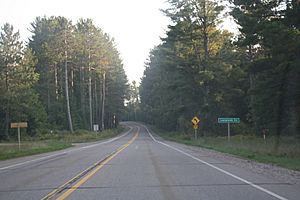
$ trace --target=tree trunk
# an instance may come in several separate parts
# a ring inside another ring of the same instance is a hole
[[[49,76],[47,76],[47,112],[49,115],[50,109],[50,102],[51,104],[50,97],[50,89]]]
[[[257,123],[255,114],[254,109],[254,103],[255,99],[254,95],[252,91],[254,90],[255,86],[255,74],[251,72],[249,72],[249,76],[250,90],[251,91],[250,94],[250,105],[251,119],[253,122],[256,134],[260,133],[259,132]]]
[[[284,103],[287,87],[286,89],[287,81],[287,75],[289,71],[289,63],[285,68],[284,66],[283,72],[281,76],[279,92],[278,107],[277,122],[275,139],[274,150],[275,154],[277,154],[279,149],[280,142],[280,138],[282,134],[283,130],[284,112],[284,111],[286,108],[284,107]]]
[[[71,66],[71,98],[72,96],[71,101],[73,99],[74,95],[74,71]]]
[[[207,19],[206,12],[207,14],[206,7],[206,1],[204,1],[203,8],[203,43],[204,53],[204,57],[203,70],[205,71],[208,66],[209,53],[208,46],[208,38],[207,23]]]
[[[6,66],[5,77],[5,82],[6,86],[5,84],[6,89],[7,103],[5,113],[5,135],[6,139],[9,139],[9,129],[10,115],[9,110],[10,112],[10,103],[9,98],[10,100],[9,87],[9,81],[8,66]]]
[[[73,129],[71,114],[70,108],[69,97],[68,80],[68,74],[67,61],[68,57],[67,50],[65,52],[65,91],[67,107],[67,114],[68,118],[69,128],[72,134],[74,132]],[[65,45],[66,43],[66,37],[65,39]],[[67,48],[67,45],[64,47]]]
[[[207,69],[208,67],[209,54],[208,43],[209,42],[208,39],[207,20],[207,15],[206,0],[204,0],[203,3],[203,31],[202,29],[203,37],[203,44],[204,56],[203,65],[203,69],[204,73]],[[209,86],[207,82],[208,81],[204,81],[204,95],[203,99],[204,105],[204,119],[206,119],[206,120],[205,124],[204,122],[202,127],[203,132],[203,136],[205,136],[207,135],[207,131],[209,119],[209,113],[207,109],[208,102],[209,96]]]
[[[5,135],[6,139],[9,139],[9,124],[10,120],[9,113],[9,99],[8,101],[7,106],[5,114]]]
[[[96,121],[100,124],[99,125],[101,131],[102,117],[101,117],[102,115],[102,101],[103,101],[102,97],[103,99],[102,94],[103,96],[102,91],[101,81],[99,81],[99,86],[100,84],[99,91],[99,104],[97,112],[98,117],[98,121]]]
[[[97,85],[97,79],[95,79],[94,84],[94,112],[95,110],[94,115],[94,119],[95,123],[97,123],[99,119],[98,116],[98,111],[97,113],[98,109],[98,100]]]
[[[58,100],[58,74],[57,69],[57,65],[55,62],[54,67],[55,81],[55,90],[56,100]]]
[[[82,115],[84,126],[84,128],[87,128],[86,110],[85,107],[85,86],[84,88],[85,83],[84,74],[84,70],[83,72],[84,68],[82,67],[80,67],[80,107]]]
[[[89,85],[88,83],[89,90],[88,88],[89,94],[89,115],[90,127],[90,131],[94,130],[93,129],[93,119],[92,104],[92,82],[91,73],[90,58],[90,51],[89,49],[88,62],[89,78]]]
[[[254,104],[255,98],[253,92],[252,92],[255,88],[255,75],[254,73],[250,71],[249,74],[250,92],[250,105],[251,119],[254,125],[255,130],[256,134],[259,134],[260,131],[259,131],[257,123],[256,118],[254,111]],[[254,58],[252,45],[250,45],[248,46],[249,56],[249,62],[252,63],[253,63]]]
[[[105,127],[104,126],[104,122],[105,112],[104,108],[105,110],[105,85],[106,79],[105,81],[106,77],[106,74],[107,73],[103,72],[103,76],[102,91],[102,103],[101,118],[101,130],[103,131]]]

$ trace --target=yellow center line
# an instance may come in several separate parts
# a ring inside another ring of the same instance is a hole
[[[124,145],[121,147],[114,153],[106,159],[98,166],[88,174],[77,182],[76,184],[69,189],[59,197],[58,196],[57,200],[62,200],[66,199],[69,195],[77,189],[88,180],[98,171],[107,163],[115,157],[121,152],[125,149],[137,138],[139,133],[139,128],[138,130],[135,134],[133,138]]]

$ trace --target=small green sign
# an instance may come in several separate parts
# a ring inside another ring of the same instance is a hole
[[[240,118],[218,118],[218,123],[240,123]]]

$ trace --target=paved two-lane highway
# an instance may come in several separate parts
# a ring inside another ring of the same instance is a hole
[[[88,144],[57,152],[0,162],[0,199],[34,199],[109,199],[132,200],[139,199],[160,200],[167,199],[174,200],[178,199],[217,200],[242,200],[300,199],[300,185],[294,185],[266,177],[215,159],[208,156],[193,152],[184,146],[171,142],[163,141],[152,134],[142,125],[135,123],[125,123],[131,128],[128,132],[116,138],[97,143]]]

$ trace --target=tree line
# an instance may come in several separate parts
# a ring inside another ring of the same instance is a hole
[[[28,134],[33,135],[41,129],[53,129],[68,130],[72,132],[76,129],[82,129],[93,130],[93,125],[98,123],[100,130],[116,127],[124,110],[124,100],[128,91],[127,79],[119,53],[111,37],[93,24],[91,19],[81,19],[75,24],[64,17],[38,17],[31,24],[30,30],[33,35],[25,45],[20,39],[19,31],[14,31],[13,26],[7,23],[2,26],[0,41],[0,95],[0,139],[8,139],[10,135],[10,122],[28,121],[29,126],[27,130]]]
[[[224,5],[220,2],[212,0],[168,0],[170,8],[163,11],[173,21],[161,43],[152,50],[148,59],[139,90],[141,101],[139,108],[139,119],[168,130],[179,130],[188,132],[191,128],[191,119],[195,116],[200,117],[200,130],[203,135],[217,135],[222,133],[226,127],[218,125],[217,121],[218,117],[241,117],[241,122],[234,131],[240,133],[253,133],[260,134],[262,130],[267,130],[271,134],[278,136],[283,135],[300,135],[300,12],[300,2],[296,0],[277,1],[251,0],[247,1],[231,0],[231,14],[239,28],[238,37],[227,31],[219,28],[224,12]]]

